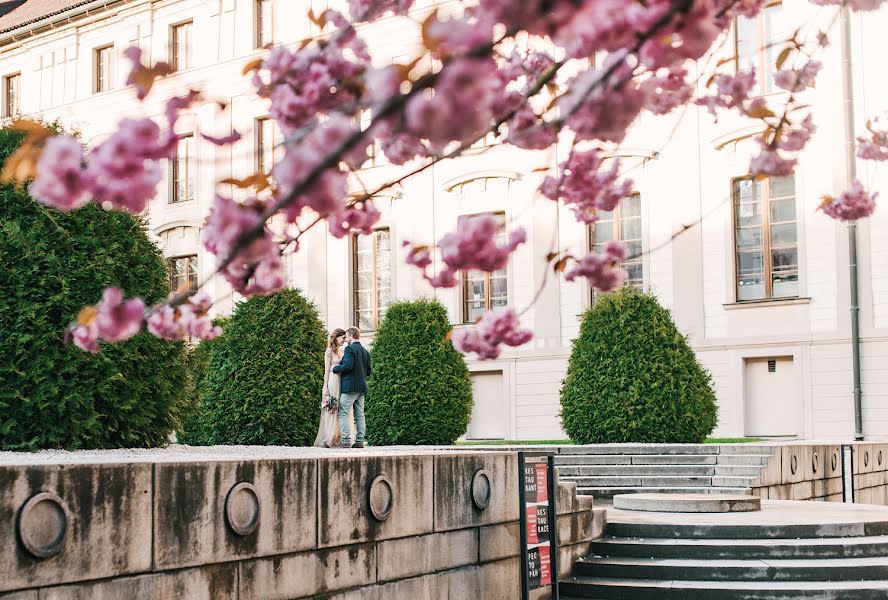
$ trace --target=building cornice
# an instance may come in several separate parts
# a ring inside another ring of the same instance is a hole
[[[23,23],[7,30],[0,32],[0,46],[7,45],[38,34],[42,32],[53,28],[63,23],[68,23],[77,19],[94,15],[99,12],[104,11],[113,6],[128,3],[130,0],[90,0],[79,5]]]

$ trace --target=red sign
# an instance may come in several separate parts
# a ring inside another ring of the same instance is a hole
[[[547,545],[538,547],[540,560],[540,587],[548,586],[552,584],[551,562],[550,551],[550,546]]]
[[[538,531],[537,506],[525,506],[526,516],[526,521],[527,543],[530,544],[539,544]]]

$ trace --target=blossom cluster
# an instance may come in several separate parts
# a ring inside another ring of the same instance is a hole
[[[213,325],[207,314],[212,302],[206,293],[196,294],[176,307],[165,304],[145,315],[146,306],[141,298],[132,298],[124,301],[122,291],[114,286],[103,291],[102,299],[97,305],[84,308],[69,329],[69,334],[75,345],[88,352],[95,353],[99,352],[99,341],[113,343],[127,340],[139,333],[147,321],[147,328],[154,336],[166,339],[181,339],[189,337],[206,340],[215,338],[222,333],[221,328]]]
[[[42,203],[62,211],[74,210],[93,200],[107,210],[123,210],[134,213],[142,213],[153,197],[162,178],[161,160],[174,157],[177,140],[174,129],[180,111],[188,107],[198,96],[194,91],[182,96],[171,99],[166,106],[167,127],[163,129],[150,118],[124,119],[113,134],[95,148],[86,156],[80,143],[72,136],[60,135],[48,138],[37,163],[37,175],[30,188],[31,195]]]
[[[572,209],[577,220],[585,224],[591,224],[598,220],[600,212],[611,212],[621,200],[632,192],[633,180],[625,179],[618,184],[619,172],[619,161],[614,159],[609,169],[602,168],[604,159],[597,149],[585,151],[575,151],[559,167],[561,171],[561,178],[548,176],[540,188],[542,195],[552,200],[561,200]]]
[[[853,180],[848,190],[844,191],[837,197],[825,196],[820,208],[824,213],[833,218],[842,221],[850,221],[870,216],[875,211],[877,193],[870,193],[866,191],[858,180]]]
[[[621,267],[621,261],[626,260],[626,252],[624,247],[620,242],[611,241],[606,244],[603,253],[591,252],[579,259],[574,267],[565,273],[565,280],[572,281],[578,277],[585,277],[593,288],[603,292],[609,291],[617,288],[623,284],[629,274]]]
[[[520,346],[530,341],[533,337],[533,331],[521,329],[519,317],[513,309],[508,308],[495,312],[488,312],[478,321],[474,327],[458,328],[452,332],[451,339],[455,348],[462,353],[475,353],[480,360],[496,359],[501,354],[501,345],[512,346]]]

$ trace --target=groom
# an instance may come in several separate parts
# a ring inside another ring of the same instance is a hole
[[[368,390],[366,379],[371,373],[371,366],[370,353],[360,344],[360,330],[353,326],[346,330],[346,346],[341,363],[333,367],[333,372],[341,375],[341,391],[338,412],[339,423],[342,434],[342,448],[363,448],[366,427],[364,411],[364,396]],[[353,405],[357,431],[354,446],[350,445],[350,433],[349,412]]]

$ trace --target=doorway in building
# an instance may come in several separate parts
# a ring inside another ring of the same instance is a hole
[[[745,415],[745,432],[747,436],[800,436],[803,432],[802,397],[802,387],[800,379],[797,375],[793,357],[789,356],[756,358],[746,359],[744,363]]]
[[[473,408],[471,418],[466,435],[466,439],[478,440],[489,439],[505,439],[508,433],[507,414],[504,391],[503,371],[488,371],[471,373],[473,400]]]

